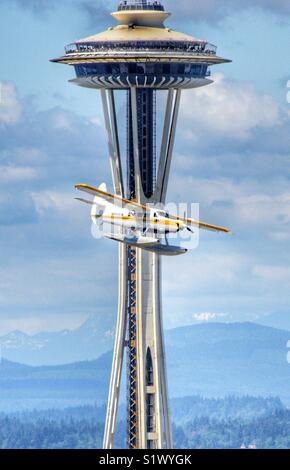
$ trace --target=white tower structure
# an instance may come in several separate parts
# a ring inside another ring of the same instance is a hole
[[[53,61],[75,66],[76,76],[71,82],[83,87],[101,90],[108,141],[110,163],[115,194],[143,203],[165,204],[181,93],[183,89],[202,87],[211,83],[209,66],[229,62],[216,55],[216,47],[206,42],[165,27],[164,22],[170,15],[160,1],[138,0],[121,0],[117,12],[111,14],[118,24],[106,31],[78,41],[66,47],[66,54]],[[113,449],[117,422],[117,415],[124,358],[127,354],[128,421],[127,440],[129,448],[153,449],[173,448],[170,418],[162,318],[161,279],[161,258],[158,254],[119,244],[119,302],[111,378],[104,438],[104,449]],[[122,167],[119,137],[120,133],[115,104],[115,90],[123,90],[127,95],[127,162],[126,169]],[[167,93],[166,108],[159,156],[156,151],[156,94],[162,90]]]

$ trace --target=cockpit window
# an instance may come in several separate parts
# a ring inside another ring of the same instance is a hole
[[[168,212],[163,211],[159,211],[155,213],[154,216],[157,217],[163,217],[168,218],[170,217]]]

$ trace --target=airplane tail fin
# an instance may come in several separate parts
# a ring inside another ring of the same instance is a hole
[[[88,200],[81,198],[76,198],[78,201],[91,205],[91,219],[92,217],[94,224],[97,218],[98,219],[101,217],[105,207],[107,203],[104,200],[101,196],[95,195],[92,201],[88,201]],[[107,193],[107,187],[106,183],[102,183],[98,188],[100,192],[102,192]],[[85,185],[76,185],[76,188],[79,189]]]
[[[100,191],[107,192],[107,187],[106,183],[102,183],[98,188]]]
[[[91,211],[91,218],[95,224],[96,218],[100,218],[100,211],[103,211],[104,206],[103,206],[102,202],[98,196],[95,196],[93,200],[93,203]],[[98,188],[100,191],[107,192],[107,187],[106,183],[102,183]]]

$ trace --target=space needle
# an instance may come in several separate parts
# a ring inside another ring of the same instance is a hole
[[[73,66],[77,75],[71,82],[82,87],[100,90],[104,113],[114,194],[144,204],[165,205],[182,90],[201,87],[212,83],[209,66],[230,62],[218,56],[215,47],[207,42],[173,30],[164,24],[170,15],[159,0],[121,0],[112,17],[117,23],[105,31],[77,41],[66,47],[65,55],[52,61]],[[112,368],[103,445],[104,449],[113,449],[116,431],[122,372],[127,357],[127,448],[132,449],[173,449],[165,358],[165,351],[162,318],[161,277],[161,257],[157,254],[119,243],[119,300]],[[160,151],[157,151],[156,116],[161,114],[157,106],[157,93],[163,93],[166,97]],[[123,91],[126,95],[126,115],[120,119],[116,111],[116,91]],[[122,155],[120,141],[121,127],[126,124],[126,153]]]

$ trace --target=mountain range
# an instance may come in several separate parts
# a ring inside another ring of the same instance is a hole
[[[34,335],[28,335],[20,331],[14,331],[4,336],[0,337],[0,344],[2,356],[10,361],[19,362],[34,366],[43,365],[55,365],[95,359],[113,348],[114,336],[113,319],[109,316],[97,316],[95,315],[88,318],[79,328],[72,330],[63,330],[59,332],[45,332]]]
[[[234,324],[207,324],[175,329],[166,332],[165,339],[166,345],[170,398],[197,395],[216,398],[228,395],[278,396],[286,403],[290,404],[290,365],[287,361],[287,344],[290,337],[289,332],[251,323],[238,323]],[[72,406],[88,403],[104,404],[107,398],[108,387],[112,355],[111,350],[94,361],[85,361],[59,366],[54,365],[34,367],[15,363],[4,359],[0,365],[0,410],[31,409]],[[125,398],[125,391],[123,390],[123,402]]]
[[[258,323],[263,325],[281,329],[288,331],[290,331],[290,314],[287,310],[282,312],[275,312],[259,318]]]
[[[102,316],[92,315],[78,328],[73,330],[65,330],[58,332],[41,333],[34,335],[28,335],[20,331],[14,331],[4,336],[0,337],[0,345],[2,357],[11,361],[18,362],[33,366],[50,365],[67,364],[89,360],[94,360],[113,349],[114,339],[114,320],[111,315],[106,315]],[[290,331],[290,314],[286,313],[277,313],[262,317],[256,322],[261,325],[288,331]],[[200,331],[199,328],[206,328],[215,323],[213,320],[206,323],[198,323],[185,328],[191,331]],[[166,334],[170,339],[171,335],[169,330]],[[224,325],[224,322],[218,322],[218,324]]]

